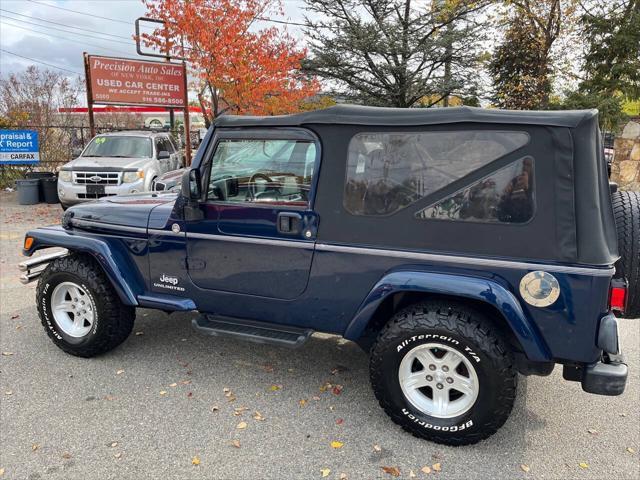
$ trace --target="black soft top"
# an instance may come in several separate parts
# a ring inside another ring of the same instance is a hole
[[[598,110],[531,111],[524,111],[489,109],[470,107],[436,108],[396,108],[349,105],[338,105],[325,109],[289,115],[273,116],[246,116],[224,115],[215,120],[215,127],[244,127],[249,126],[272,127],[299,126],[311,124],[336,124],[390,126],[413,126],[469,122],[478,123],[495,123],[540,125],[575,128],[584,120],[597,117]]]

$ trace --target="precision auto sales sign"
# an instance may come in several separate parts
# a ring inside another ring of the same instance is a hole
[[[129,105],[142,104],[163,105],[175,107],[185,107],[184,76],[184,67],[180,64],[132,60],[90,55],[88,59],[90,71],[92,102],[102,104],[125,104]]]

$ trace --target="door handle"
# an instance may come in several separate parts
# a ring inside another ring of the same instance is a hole
[[[282,234],[293,235],[300,234],[302,230],[302,217],[299,213],[291,212],[279,212],[277,218],[277,231]]]

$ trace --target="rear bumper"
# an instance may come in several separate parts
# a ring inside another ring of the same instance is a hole
[[[614,396],[622,394],[625,389],[628,372],[627,366],[622,355],[607,355],[606,360],[587,365],[583,369],[583,374],[581,384],[584,391],[590,393],[601,395]]]

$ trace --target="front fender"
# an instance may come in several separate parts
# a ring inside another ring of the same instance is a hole
[[[548,361],[552,358],[544,341],[533,326],[524,313],[516,297],[504,287],[495,281],[484,278],[470,276],[439,273],[402,271],[387,274],[375,285],[366,298],[344,333],[344,337],[351,340],[359,339],[379,305],[390,295],[402,292],[416,292],[461,297],[481,301],[493,306],[502,314],[529,360],[536,361]]]
[[[34,238],[31,248],[23,250],[23,255],[30,256],[37,250],[52,247],[62,247],[71,251],[87,253],[94,257],[102,267],[121,300],[125,305],[138,306],[137,296],[144,292],[144,280],[131,258],[125,246],[119,240],[108,237],[99,237],[75,234],[60,227],[46,227],[29,231],[25,236]]]

